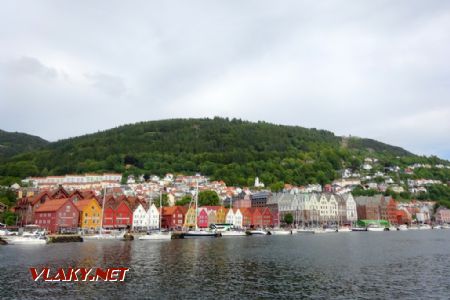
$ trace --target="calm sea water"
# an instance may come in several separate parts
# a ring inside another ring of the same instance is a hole
[[[265,298],[362,299],[448,299],[450,295],[450,230],[425,230],[427,231],[336,233],[313,235],[233,237],[213,239],[195,239],[151,242],[147,241],[89,241],[78,243],[28,246],[0,246],[0,299],[19,298],[78,298],[179,299],[183,298],[196,299],[206,298],[219,299]],[[59,283],[33,282],[28,267],[45,267],[55,268],[64,267],[130,267],[124,283],[105,282]]]

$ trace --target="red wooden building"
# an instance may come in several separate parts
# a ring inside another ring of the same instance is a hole
[[[208,213],[206,208],[199,208],[198,212],[197,221],[197,226],[200,228],[208,228]]]
[[[103,214],[103,228],[115,229],[120,228],[127,228],[128,226],[132,226],[133,216],[133,211],[130,206],[127,200],[123,199],[117,200],[113,197],[110,197],[105,203]]]
[[[179,229],[183,226],[185,218],[185,215],[187,211],[185,207],[179,206],[173,206],[171,207],[163,207],[162,212],[162,226],[163,228],[174,229]]]
[[[79,212],[77,208],[71,200],[66,198],[59,199],[49,200],[36,209],[34,217],[35,219],[35,224],[45,229],[49,232],[54,233],[66,231],[72,231],[76,230],[78,226],[79,216]]]

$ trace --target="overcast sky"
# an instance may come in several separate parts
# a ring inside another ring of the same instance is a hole
[[[450,1],[361,1],[228,1],[2,1],[0,11],[0,129],[30,133],[52,141],[134,122],[180,117],[235,117],[253,121],[262,120],[275,123],[327,129],[339,135],[353,135],[372,138],[405,148],[417,154],[437,155],[450,160]]]

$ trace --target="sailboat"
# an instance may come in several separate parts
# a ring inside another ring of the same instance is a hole
[[[182,234],[184,238],[205,237],[216,237],[220,236],[220,233],[216,233],[215,231],[208,231],[200,230],[197,223],[198,211],[198,193],[199,195],[198,188],[198,180],[196,186],[195,205],[195,209],[194,222],[195,225],[193,230],[188,231]]]
[[[100,226],[99,233],[100,234],[83,236],[83,240],[124,240],[124,237],[126,232],[125,230],[121,232],[119,231],[115,231],[108,233],[104,233],[103,230],[103,225],[104,211],[105,205],[106,191],[106,187],[105,185],[102,206],[102,214],[100,220]]]
[[[269,231],[271,235],[290,235],[292,234],[292,230],[286,230],[281,228],[280,223],[280,213],[278,208],[277,212],[278,218],[278,227],[273,229]]]
[[[139,240],[171,240],[172,236],[171,232],[163,232],[161,231],[161,227],[162,221],[161,223],[162,217],[162,193],[160,190],[160,196],[159,215],[159,231],[157,232],[150,233],[139,237]]]

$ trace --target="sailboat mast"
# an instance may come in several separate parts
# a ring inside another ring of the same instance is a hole
[[[159,214],[159,232],[161,232],[162,215],[162,192],[160,188],[160,199]]]
[[[196,185],[196,197],[195,210],[195,214],[194,218],[195,222],[194,225],[195,223],[195,230],[198,230],[197,220],[198,210],[198,192],[199,194],[198,188],[199,190],[198,184],[198,180],[197,178]]]
[[[106,185],[104,188],[104,192],[102,204],[102,214],[100,220],[101,218],[100,223],[100,233],[101,233],[103,225],[104,211],[105,204],[106,192]]]

